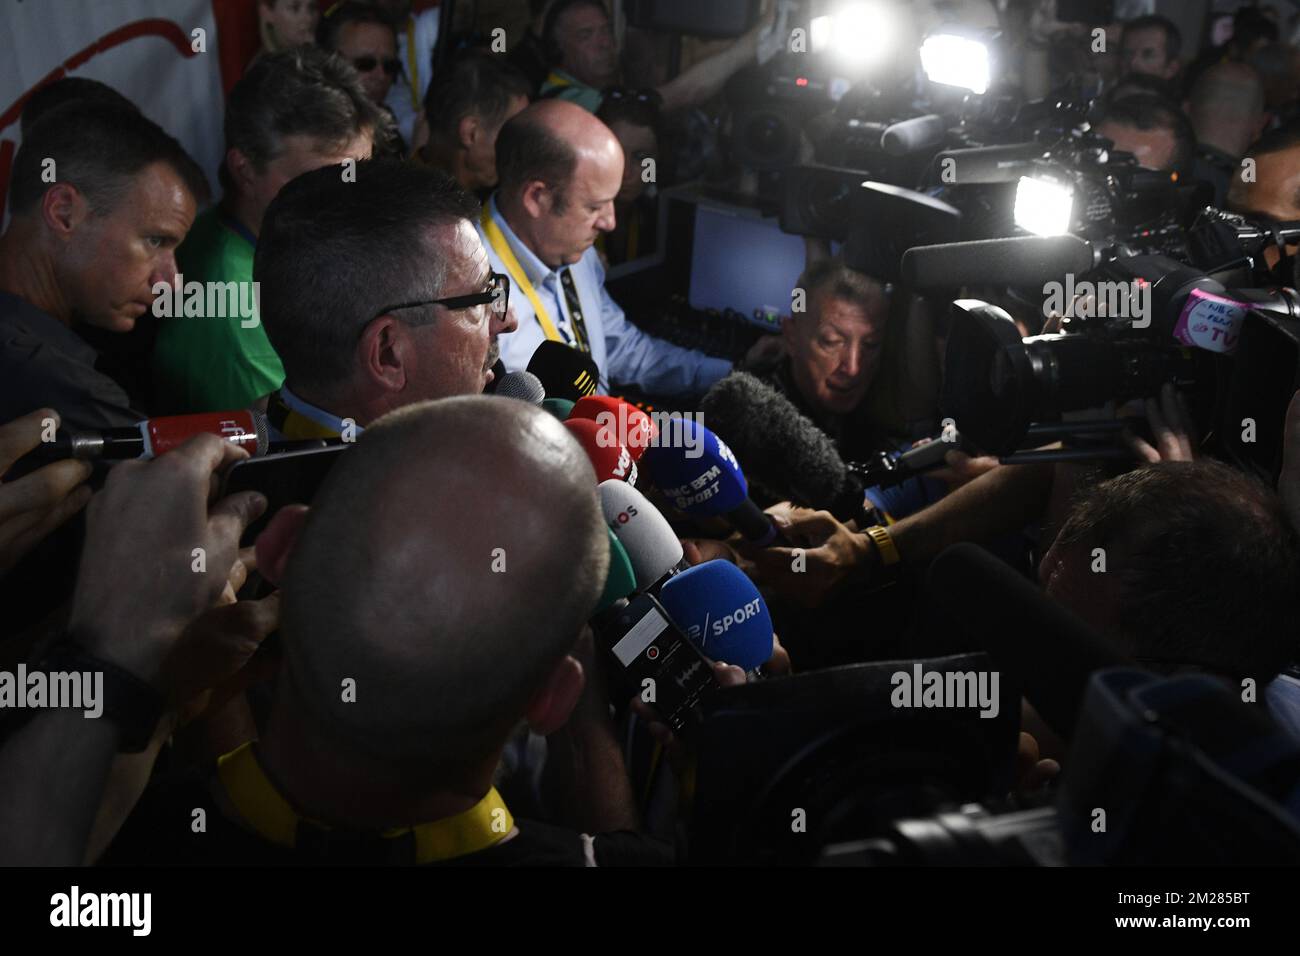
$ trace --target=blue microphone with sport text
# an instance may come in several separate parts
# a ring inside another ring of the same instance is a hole
[[[774,650],[773,627],[770,613],[756,587],[736,565],[723,560],[711,560],[684,570],[667,579],[661,587],[659,598],[671,618],[705,656],[713,660],[735,665],[752,672],[771,659]]]

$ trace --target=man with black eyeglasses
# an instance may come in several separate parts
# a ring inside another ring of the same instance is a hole
[[[423,400],[479,393],[493,380],[492,367],[498,357],[497,336],[515,330],[508,279],[493,272],[473,223],[479,213],[476,201],[444,173],[386,160],[358,163],[355,182],[345,182],[334,168],[304,174],[284,188],[267,210],[255,257],[254,274],[262,289],[262,313],[266,332],[285,366],[285,386],[269,397],[268,416],[279,436],[290,440],[350,436],[389,411]]]

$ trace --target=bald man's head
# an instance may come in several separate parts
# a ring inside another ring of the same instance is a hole
[[[498,201],[514,232],[548,265],[554,267],[577,262],[601,232],[615,228],[613,201],[621,189],[624,157],[616,136],[596,116],[566,100],[543,100],[529,107],[504,124],[496,142],[496,162],[500,185]]]
[[[1247,150],[1247,157],[1253,161],[1249,175],[1234,176],[1229,188],[1228,207],[1236,212],[1268,216],[1281,221],[1300,220],[1300,125],[1293,124],[1268,133]]]
[[[327,735],[373,756],[396,761],[473,760],[499,746],[551,669],[573,647],[601,592],[608,564],[608,541],[587,456],[556,419],[526,403],[476,395],[411,405],[376,421],[333,469],[317,496],[284,575],[283,624],[287,666],[295,693],[323,724]],[[342,699],[347,679],[355,680],[355,701]]]
[[[1199,143],[1210,145],[1233,157],[1240,157],[1261,132],[1266,121],[1264,85],[1257,71],[1247,64],[1224,61],[1205,70],[1195,83],[1188,100],[1188,115]]]

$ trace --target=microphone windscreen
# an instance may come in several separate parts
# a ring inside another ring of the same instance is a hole
[[[598,487],[604,517],[607,525],[623,546],[632,565],[638,589],[645,588],[657,581],[681,562],[683,557],[682,545],[667,520],[649,500],[635,488],[617,479],[611,479],[600,483]]]
[[[629,452],[619,444],[612,442],[610,433],[604,432],[591,420],[569,418],[562,423],[582,446],[589,458],[596,473],[598,483],[612,478],[635,484],[637,479],[637,467]]]
[[[975,544],[963,543],[948,548],[932,562],[928,581],[931,598],[948,618],[948,626],[959,628],[971,642],[988,653],[1000,666],[1022,678],[1027,699],[1054,730],[1067,738],[1072,735],[1091,673],[1099,669],[1130,664],[1119,651],[1014,569]]]
[[[935,146],[943,140],[947,130],[947,124],[943,117],[935,114],[928,114],[895,123],[884,130],[881,141],[881,147],[885,153],[894,156],[902,156]]]
[[[1040,286],[1051,281],[1061,281],[1067,273],[1078,275],[1093,269],[1092,247],[1087,241],[1072,235],[1017,237],[914,247],[902,254],[902,271],[905,283],[916,290],[951,289],[967,285],[1022,286]]]
[[[728,446],[706,427],[689,418],[669,419],[657,445],[649,449],[645,456],[657,485],[676,508],[694,515],[723,515],[741,506],[748,499],[748,485],[738,462]]]
[[[798,410],[783,394],[747,372],[734,372],[718,381],[705,395],[699,407],[704,418],[745,462],[746,478],[771,496],[815,508],[830,510],[843,520],[853,517],[862,509],[862,487],[853,477],[829,436]]]
[[[1033,169],[1033,162],[1045,153],[1044,147],[1036,143],[1022,143],[999,146],[958,149],[941,152],[936,158],[940,169],[951,169],[951,182],[957,185],[993,184],[1015,182]]]
[[[498,383],[494,393],[498,396],[518,399],[536,405],[541,403],[546,398],[546,392],[540,380],[530,372],[517,370],[505,374]]]
[[[568,399],[575,402],[582,397],[595,393],[599,384],[599,370],[589,354],[555,341],[547,340],[540,344],[529,361],[527,370],[538,377],[548,396]]]
[[[614,439],[626,447],[635,460],[639,460],[657,436],[658,431],[651,417],[632,404],[616,397],[601,395],[593,395],[579,399],[574,405],[570,417],[590,419],[613,433]]]
[[[611,530],[607,529],[610,552],[610,562],[603,591],[593,615],[605,611],[620,599],[625,598],[636,590],[636,576],[630,559],[623,546]]]
[[[759,667],[771,658],[774,645],[771,615],[756,587],[738,567],[724,560],[710,560],[682,571],[667,580],[661,588],[659,597],[669,615],[707,657],[749,670]]]
[[[570,400],[561,398],[547,397],[541,403],[541,407],[562,422],[568,418],[573,408],[575,403]]]

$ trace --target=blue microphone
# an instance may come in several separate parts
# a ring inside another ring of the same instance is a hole
[[[705,656],[752,671],[772,658],[774,646],[771,616],[757,588],[738,567],[724,560],[711,560],[682,571],[666,580],[662,586],[659,598],[671,618]]]
[[[720,516],[726,519],[748,540],[760,546],[776,544],[787,545],[770,518],[748,496],[748,486],[742,470],[733,452],[719,437],[703,425],[689,418],[672,418],[661,432],[658,442],[647,450],[645,458],[658,485],[669,501],[681,511],[697,516]]]

